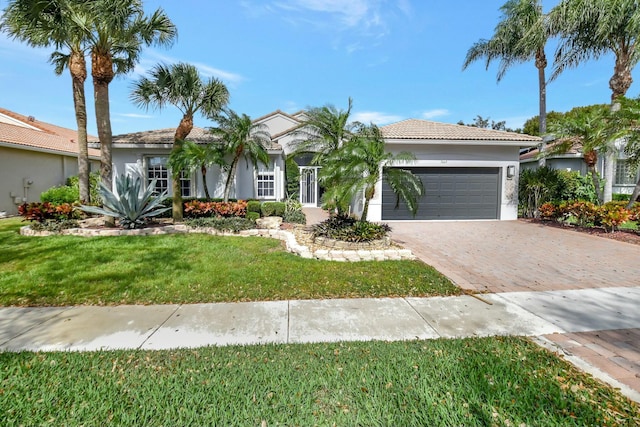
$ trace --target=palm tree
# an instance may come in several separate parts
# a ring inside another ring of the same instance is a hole
[[[224,155],[220,145],[216,143],[205,144],[198,144],[191,141],[185,140],[181,150],[172,152],[169,159],[169,166],[171,170],[187,171],[192,172],[200,170],[202,178],[205,195],[206,199],[210,199],[210,195],[208,189],[206,177],[208,166],[215,164],[222,167],[225,166]]]
[[[598,151],[608,150],[608,141],[615,134],[611,125],[611,113],[605,105],[596,105],[588,107],[577,108],[565,114],[561,120],[551,123],[549,131],[558,141],[548,153],[549,155],[566,153],[572,147],[577,145],[582,149],[583,159],[591,176],[596,193],[600,202],[604,202],[604,196],[596,166],[598,161]]]
[[[378,127],[372,124],[368,126],[361,126],[352,139],[344,143],[341,148],[332,152],[325,160],[324,166],[320,172],[320,180],[332,184],[327,190],[328,196],[341,201],[350,200],[358,191],[363,190],[364,204],[361,219],[366,222],[370,201],[375,195],[376,186],[382,175],[382,180],[387,183],[397,196],[397,204],[402,198],[410,211],[415,215],[418,208],[418,201],[423,193],[422,181],[409,170],[391,166],[415,160],[415,156],[408,152],[393,154],[384,151],[385,146],[384,139]]]
[[[112,135],[109,102],[109,85],[116,75],[131,72],[138,60],[142,47],[154,44],[165,45],[172,43],[177,33],[176,27],[161,9],[157,9],[151,16],[145,16],[141,0],[100,0],[86,3],[89,12],[85,20],[78,20],[78,24],[83,28],[90,47],[95,108],[98,134],[101,146],[101,180],[110,190],[112,186]]]
[[[90,200],[89,167],[87,137],[87,120],[85,90],[85,82],[87,75],[85,55],[86,47],[83,30],[76,25],[77,18],[86,12],[82,2],[59,0],[14,0],[9,3],[0,18],[0,28],[11,37],[35,47],[47,47],[54,46],[56,50],[51,57],[51,61],[54,65],[56,74],[60,75],[68,67],[71,76],[74,106],[77,126],[78,142],[78,159],[79,193],[80,201],[87,204]]]
[[[626,159],[632,171],[637,174],[640,164],[640,98],[632,99],[622,97],[617,100],[620,104],[620,109],[613,112],[614,126],[618,132],[614,137],[624,139],[624,152],[627,157]],[[629,201],[627,208],[631,209],[633,205],[640,195],[640,176],[637,181]]]
[[[547,64],[545,49],[548,37],[541,1],[537,0],[508,0],[500,9],[504,15],[496,27],[493,37],[489,40],[483,39],[474,44],[468,51],[463,65],[463,69],[467,68],[471,63],[483,58],[486,60],[486,68],[488,69],[492,61],[496,60],[500,61],[497,77],[499,83],[510,67],[516,64],[527,62],[534,60],[538,73],[539,95],[539,126],[541,135],[546,133],[546,82],[545,71]]]
[[[160,64],[154,67],[149,73],[149,77],[144,77],[135,83],[131,96],[132,102],[146,109],[150,107],[161,109],[170,104],[178,108],[183,115],[174,135],[174,143],[171,155],[176,156],[182,149],[183,143],[193,128],[194,115],[199,112],[208,117],[214,117],[228,103],[229,93],[226,87],[220,80],[213,78],[206,81],[202,80],[196,67],[190,64],[178,63],[169,66]],[[180,169],[172,169],[173,181],[173,221],[182,221],[182,200],[179,183]]]
[[[224,201],[228,201],[231,187],[237,172],[239,162],[242,156],[247,160],[247,167],[250,160],[256,168],[260,162],[266,166],[269,162],[269,156],[266,147],[271,143],[271,138],[267,126],[261,123],[253,122],[249,116],[245,114],[239,115],[233,111],[228,109],[216,119],[219,125],[212,129],[212,133],[221,139],[225,145],[225,151],[232,156],[229,166],[229,172],[226,179],[224,191]]]
[[[550,29],[552,34],[560,36],[560,42],[555,55],[555,68],[554,75],[561,73],[564,69],[577,66],[590,59],[597,59],[610,53],[615,55],[614,73],[609,81],[612,108],[616,108],[615,103],[620,96],[624,96],[633,82],[632,71],[640,57],[640,48],[638,44],[640,36],[640,9],[636,0],[562,0],[549,14]],[[610,148],[605,159],[605,185],[604,202],[612,199],[613,166],[614,162],[613,154],[614,150]]]
[[[305,113],[305,119],[301,122],[300,130],[296,132],[296,152],[315,152],[312,164],[321,164],[323,159],[332,152],[340,148],[343,142],[351,137],[358,124],[349,122],[353,101],[349,97],[347,110],[339,110],[334,106],[329,104],[321,107],[311,107]]]

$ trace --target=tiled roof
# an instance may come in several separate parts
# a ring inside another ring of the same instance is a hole
[[[0,121],[0,143],[8,144],[27,148],[48,150],[52,151],[76,154],[78,153],[77,134],[76,130],[61,127],[37,120],[33,117],[29,117],[12,112],[0,107],[0,114],[14,120],[8,120]],[[99,150],[89,149],[89,156],[99,158],[100,154]],[[88,135],[89,142],[98,141],[97,137]]]
[[[173,144],[176,127],[154,130],[115,135],[112,139],[115,146],[119,144]],[[194,126],[192,130],[189,134],[186,139],[199,144],[208,144],[216,141],[215,137],[206,129]],[[281,150],[281,145],[272,142],[270,146],[266,148],[270,150]]]
[[[574,156],[582,154],[582,146],[579,142],[575,142],[566,152],[561,155],[567,155]],[[521,161],[533,159],[537,159],[539,152],[539,148],[535,148],[519,156]],[[552,148],[559,143],[556,142],[548,145],[547,150],[553,149]],[[550,155],[552,157],[560,155],[560,154],[556,155]]]
[[[531,135],[480,128],[462,125],[443,123],[414,119],[409,119],[381,127],[382,135],[387,139],[437,140],[454,140],[459,141],[463,140],[476,141],[494,141],[538,143],[543,139]]]

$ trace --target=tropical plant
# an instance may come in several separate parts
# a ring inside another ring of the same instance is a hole
[[[296,153],[312,152],[314,155],[311,163],[317,165],[322,165],[325,157],[341,147],[343,143],[351,138],[354,132],[360,125],[356,122],[350,122],[349,120],[353,104],[353,100],[349,97],[348,102],[348,106],[346,110],[337,109],[335,106],[328,104],[321,107],[312,107],[308,108],[304,115],[305,117],[298,131],[294,133],[296,139],[294,143]]]
[[[198,228],[213,228],[219,231],[237,233],[244,230],[255,229],[256,227],[255,219],[236,217],[200,217],[202,218],[189,219],[185,221],[185,224],[191,227]]]
[[[483,39],[474,44],[468,51],[463,65],[463,69],[467,68],[471,63],[484,58],[487,70],[492,61],[499,60],[499,67],[497,77],[498,82],[502,79],[508,70],[514,65],[534,60],[538,73],[539,95],[539,128],[541,133],[546,133],[546,82],[545,71],[547,64],[545,49],[548,37],[548,33],[540,0],[508,0],[500,9],[503,15],[501,20],[496,27],[492,39]]]
[[[604,203],[604,195],[600,184],[599,177],[596,167],[598,159],[598,152],[606,152],[611,149],[608,143],[615,133],[612,123],[610,110],[606,106],[596,105],[591,107],[577,108],[566,114],[562,120],[551,124],[549,131],[557,140],[546,154],[550,155],[566,153],[570,149],[577,145],[583,153],[583,159],[591,176],[600,203]]]
[[[370,201],[375,195],[376,186],[380,179],[387,183],[397,196],[397,205],[401,198],[414,216],[417,212],[419,199],[423,193],[423,186],[421,180],[409,170],[397,166],[415,160],[413,153],[405,152],[394,154],[386,152],[384,139],[379,128],[373,124],[366,126],[361,126],[351,139],[326,157],[323,168],[319,171],[319,181],[325,185],[326,190],[325,197],[339,201],[351,199],[358,191],[362,191],[364,203],[361,219],[366,221]]]
[[[55,204],[50,202],[34,202],[30,203],[25,203],[19,206],[18,207],[18,212],[26,220],[41,223],[49,221],[56,221],[71,220],[75,218],[76,214],[74,206],[68,203]]]
[[[231,109],[226,109],[223,113],[216,118],[218,126],[211,129],[212,133],[222,141],[225,145],[225,152],[231,156],[231,160],[228,167],[229,172],[226,179],[223,200],[228,202],[231,187],[236,176],[239,162],[243,156],[247,162],[247,168],[250,161],[256,169],[259,163],[266,165],[269,163],[269,156],[266,148],[271,142],[271,137],[265,124],[261,123],[253,122],[249,116],[245,114],[239,115]]]
[[[224,154],[219,143],[199,144],[189,141],[184,141],[182,148],[177,151],[172,151],[169,158],[168,165],[171,170],[194,172],[198,170],[201,172],[202,179],[205,196],[208,200],[210,197],[206,177],[208,167],[215,164],[221,167],[225,167]]]
[[[563,0],[549,13],[549,27],[551,33],[560,37],[560,42],[556,51],[554,77],[567,68],[575,67],[591,59],[597,59],[612,53],[615,57],[615,61],[613,74],[609,81],[613,109],[618,98],[625,95],[632,83],[632,71],[640,58],[640,9],[636,0]],[[614,160],[613,151],[610,147],[605,156],[605,188],[602,200],[609,201],[612,197],[613,172]]]
[[[166,195],[166,191],[157,196],[154,195],[155,187],[155,179],[141,192],[142,180],[138,175],[134,178],[128,175],[120,175],[116,180],[116,193],[112,192],[102,181],[100,184],[100,193],[103,200],[103,208],[92,206],[81,205],[80,209],[86,212],[113,217],[118,219],[122,227],[129,229],[139,228],[144,227],[151,217],[155,217],[170,209],[162,206],[162,201]]]
[[[87,120],[85,90],[85,82],[87,75],[85,55],[86,47],[85,33],[78,22],[86,19],[86,8],[84,2],[76,0],[48,0],[44,1],[22,0],[11,0],[0,16],[0,29],[11,37],[35,47],[55,47],[56,51],[51,56],[50,62],[55,65],[55,72],[59,75],[68,67],[71,76],[73,97],[77,128],[78,158],[79,188],[79,199],[85,203],[90,201],[89,167],[87,137]]]
[[[361,221],[351,216],[340,214],[332,216],[323,222],[312,226],[312,234],[315,239],[321,237],[350,242],[367,242],[381,239],[388,235],[391,229],[387,224],[377,224],[366,221]]]
[[[213,77],[203,82],[195,65],[183,63],[177,63],[169,66],[160,64],[155,66],[149,73],[149,77],[144,77],[134,84],[134,88],[131,94],[131,100],[140,107],[147,109],[152,108],[161,109],[170,104],[178,108],[182,113],[182,118],[175,132],[172,156],[181,156],[184,142],[193,128],[194,115],[199,112],[208,117],[215,117],[229,101],[229,93],[227,87],[219,80]],[[179,167],[172,169],[173,181],[173,221],[182,221],[182,198],[179,189],[179,180],[182,169]]]
[[[620,109],[614,112],[615,125],[619,132],[618,136],[624,140],[624,152],[627,158],[626,160],[631,167],[631,172],[636,173],[640,167],[640,98],[632,99],[621,97],[617,99],[620,105]],[[631,209],[634,203],[640,195],[640,178],[639,178],[630,197],[627,205],[627,209]]]

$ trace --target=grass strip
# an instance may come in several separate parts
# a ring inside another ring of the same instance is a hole
[[[637,426],[640,422],[637,405],[524,338],[475,338],[458,340],[438,340],[391,343],[382,342],[215,347],[190,350],[162,351],[118,351],[87,353],[0,353],[0,409],[4,426],[25,425],[256,425],[339,425],[597,426]]]
[[[394,261],[345,263],[304,259],[287,252],[279,240],[256,237],[224,237],[194,234],[147,236],[96,237],[90,238],[70,236],[30,237],[18,235],[18,229],[23,224],[19,218],[0,220],[0,306],[59,306],[85,304],[92,305],[189,303],[333,298],[453,295],[461,293],[448,279],[431,267],[419,261]]]

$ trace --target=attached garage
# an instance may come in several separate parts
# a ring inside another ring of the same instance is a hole
[[[382,180],[377,184],[374,196],[370,201],[367,218],[372,221],[417,220],[516,220],[518,210],[518,190],[519,154],[521,148],[535,146],[541,142],[541,138],[523,134],[415,119],[409,119],[381,127],[386,151],[394,154],[410,152],[416,159],[408,162],[382,165],[386,167],[400,167],[410,170],[421,178],[425,191],[419,202],[416,217],[411,214],[402,200],[398,204],[396,196]],[[352,210],[356,215],[362,212],[363,200],[354,200]]]
[[[414,167],[409,169],[422,180],[425,192],[419,203],[418,213],[414,217],[403,202],[397,203],[397,198],[388,186],[383,185],[382,200],[382,220],[454,220],[477,219],[499,219],[500,197],[500,169],[496,167],[438,167],[424,168]]]

